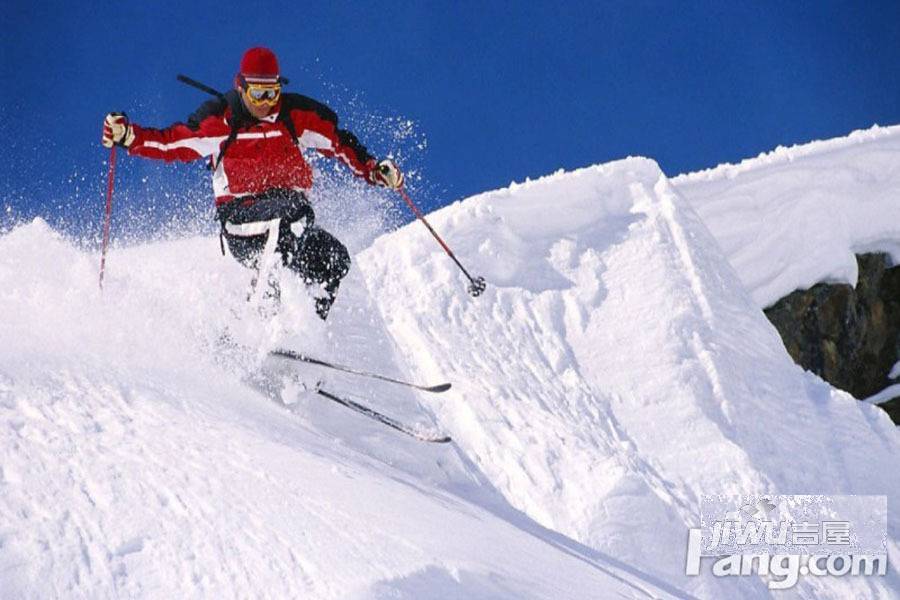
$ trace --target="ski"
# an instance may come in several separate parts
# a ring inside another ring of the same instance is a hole
[[[317,393],[326,398],[377,421],[418,440],[431,443],[448,443],[452,439],[448,436],[432,436],[418,432],[406,425],[368,407],[347,398],[338,396],[318,388]]]
[[[446,383],[430,386],[426,386],[400,380],[379,374],[356,369],[343,365],[332,363],[297,352],[291,350],[278,348],[269,352],[270,356],[299,361],[361,376],[401,385],[422,391],[433,393],[440,393],[448,390],[452,387],[450,383]]]

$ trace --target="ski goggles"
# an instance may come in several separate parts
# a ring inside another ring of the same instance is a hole
[[[244,88],[247,97],[251,104],[258,106],[261,105],[274,105],[280,99],[281,88],[280,84],[257,84],[247,83]]]

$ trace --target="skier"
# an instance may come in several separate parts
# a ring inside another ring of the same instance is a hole
[[[352,133],[338,128],[338,116],[327,106],[303,95],[282,92],[283,79],[275,53],[265,47],[254,47],[244,52],[232,91],[205,103],[183,123],[177,123],[165,129],[154,129],[132,124],[124,113],[111,112],[105,116],[102,140],[104,147],[124,146],[130,154],[154,159],[188,161],[208,157],[221,232],[233,256],[243,265],[257,270],[257,279],[268,258],[277,254],[283,265],[314,287],[316,313],[326,320],[341,281],[350,268],[350,256],[345,246],[327,231],[315,226],[315,216],[306,193],[312,185],[312,170],[301,153],[311,148],[326,156],[336,157],[367,182],[397,190],[403,186],[403,175],[391,160],[376,161]]]

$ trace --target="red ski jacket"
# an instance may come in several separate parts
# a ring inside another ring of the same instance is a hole
[[[350,132],[337,128],[337,115],[325,105],[299,94],[283,94],[273,114],[262,120],[257,120],[246,111],[238,93],[231,90],[223,98],[207,102],[190,116],[187,123],[177,123],[165,129],[154,129],[133,125],[135,139],[128,149],[129,154],[168,161],[190,161],[208,157],[212,171],[213,187],[217,206],[236,198],[258,194],[272,188],[306,190],[312,186],[312,170],[301,152],[312,148],[325,156],[340,158],[356,175],[368,180],[376,161]]]

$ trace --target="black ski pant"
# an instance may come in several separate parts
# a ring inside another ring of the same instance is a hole
[[[218,207],[217,212],[222,225],[222,234],[232,255],[243,265],[258,270],[271,231],[277,227],[278,238],[275,250],[283,265],[298,275],[308,284],[320,284],[325,295],[316,299],[316,311],[324,320],[334,300],[342,278],[348,273],[351,261],[347,248],[331,234],[315,225],[315,214],[304,193],[292,190],[273,189],[249,198],[239,198]]]

